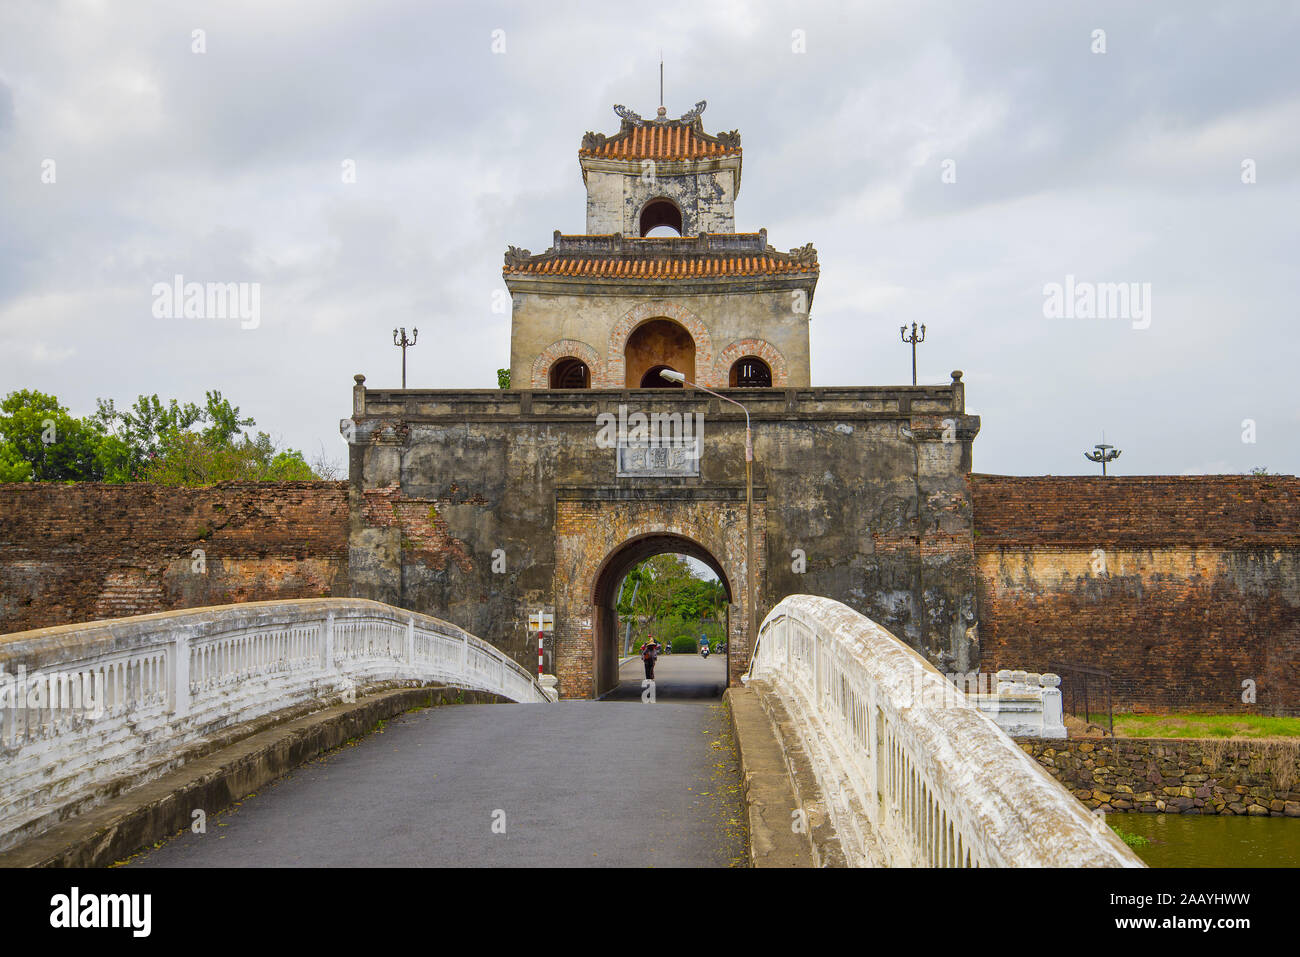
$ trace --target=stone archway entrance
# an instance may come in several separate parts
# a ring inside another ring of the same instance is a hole
[[[643,560],[659,554],[682,554],[700,560],[716,574],[726,593],[729,608],[736,602],[725,571],[715,556],[697,542],[676,534],[652,533],[628,541],[611,553],[597,575],[592,592],[592,621],[594,672],[597,696],[618,685],[619,637],[617,632],[618,618],[615,608],[619,586],[627,572]]]
[[[727,669],[728,685],[735,685],[748,666],[745,541],[744,487],[662,489],[652,500],[642,490],[573,487],[557,490],[556,514],[555,615],[555,666],[563,698],[594,698],[618,684],[618,656],[615,633],[614,592],[625,573],[636,563],[655,554],[670,552],[688,555],[706,563],[718,576],[728,594]],[[755,500],[757,594],[763,595],[765,500]]]

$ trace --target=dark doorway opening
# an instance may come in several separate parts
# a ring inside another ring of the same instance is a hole
[[[590,371],[587,365],[579,359],[571,357],[559,359],[551,368],[549,378],[549,384],[551,389],[585,389],[590,387]]]
[[[653,367],[645,373],[640,384],[640,388],[683,388],[683,383],[664,378],[659,374],[665,370],[677,371],[666,365],[659,365]]]
[[[646,321],[631,332],[624,347],[625,383],[627,388],[666,388],[673,384],[659,377],[658,370],[669,367],[693,381],[696,377],[695,361],[696,345],[690,333],[681,324],[666,318],[655,318]]]
[[[663,227],[680,237],[682,235],[683,221],[680,209],[668,199],[657,199],[650,202],[643,208],[640,218],[640,234],[643,238],[651,235],[652,230]],[[662,231],[655,235],[664,235]]]

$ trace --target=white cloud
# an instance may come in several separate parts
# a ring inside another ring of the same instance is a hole
[[[1145,473],[1183,471],[1189,445],[1216,470],[1300,470],[1300,444],[1293,441],[1297,412],[1284,386],[1293,377],[1294,303],[1300,299],[1294,212],[1300,205],[1300,105],[1293,66],[1300,13],[1270,0],[1235,10],[1197,1],[1163,12],[1113,0],[1075,9],[1020,0],[989,9],[962,4],[825,7],[671,3],[625,11],[595,2],[533,7],[486,4],[456,10],[405,0],[366,5],[290,0],[279,4],[231,3],[195,10],[166,3],[4,4],[0,20],[0,382],[57,392],[66,404],[89,411],[97,395],[128,401],[142,391],[195,400],[217,387],[296,447],[334,449],[355,372],[382,386],[398,375],[393,326],[420,327],[420,344],[409,354],[412,382],[440,387],[490,387],[509,354],[508,318],[489,312],[506,245],[545,249],[553,230],[582,231],[585,201],[575,153],[584,130],[614,131],[613,102],[653,112],[662,47],[670,114],[707,98],[706,129],[742,131],[746,157],[737,228],[765,227],[778,249],[814,241],[823,264],[810,327],[815,384],[897,384],[910,379],[910,350],[897,339],[900,324],[927,323],[921,370],[965,370],[968,400],[985,411],[975,457],[983,471],[1084,473],[1081,453],[1103,429],[1124,433],[1125,460]],[[158,323],[148,313],[150,284],[179,273],[199,280],[262,282],[264,326],[251,332],[199,323]],[[1068,273],[1098,281],[1151,281],[1157,309],[1147,331],[1043,320],[1041,286]],[[1259,444],[1243,447],[1223,397],[1261,422]],[[1108,23],[1110,54],[1086,53],[1093,21]],[[1240,185],[1239,162],[1257,160],[1259,183]],[[58,184],[40,183],[40,161],[57,159]],[[508,54],[490,53],[491,29],[507,30]],[[207,29],[207,54],[189,52],[193,27]],[[793,28],[807,30],[808,53],[790,52]],[[939,163],[956,160],[957,183],[941,183]],[[357,161],[357,183],[340,182],[343,159]]]

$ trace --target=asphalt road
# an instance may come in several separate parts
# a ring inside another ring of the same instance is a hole
[[[666,654],[658,658],[655,669],[655,697],[657,702],[667,702],[712,699],[720,699],[725,688],[726,674],[726,655],[710,655],[706,660],[698,654]],[[601,699],[607,701],[641,700],[648,689],[643,689],[644,663],[637,657],[625,661],[620,668],[620,685]]]
[[[304,765],[227,812],[208,816],[206,834],[187,832],[131,860],[129,867],[557,866],[704,867],[740,864],[747,854],[737,762],[725,708],[702,689],[722,687],[725,659],[684,656],[660,660],[655,704],[641,703],[641,662],[633,659],[621,669],[630,700],[563,702],[557,705],[454,705],[408,713],[388,723],[382,730]]]

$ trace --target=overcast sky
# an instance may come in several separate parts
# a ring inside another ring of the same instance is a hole
[[[740,130],[745,154],[737,229],[766,229],[778,250],[815,242],[822,268],[810,321],[813,385],[903,384],[911,375],[900,324],[926,323],[919,365],[922,382],[948,382],[950,370],[964,369],[969,409],[983,416],[973,458],[977,472],[1091,474],[1081,452],[1105,437],[1124,451],[1115,473],[1300,472],[1297,221],[1300,205],[1300,8],[1293,2],[1067,2],[788,4],[733,2],[438,4],[423,2],[68,2],[5,0],[0,6],[0,394],[24,386],[55,393],[78,415],[93,411],[97,395],[127,403],[141,392],[198,401],[216,387],[290,445],[344,461],[337,420],[349,414],[353,373],[379,387],[399,384],[393,326],[421,329],[408,363],[412,387],[490,388],[509,359],[509,316],[491,310],[507,244],[543,251],[555,230],[584,232],[584,193],[576,154],[584,131],[617,132],[614,102],[653,116],[662,48],[671,116],[706,98],[705,130]],[[260,322],[155,317],[153,286],[180,274],[190,281],[260,283]],[[1150,283],[1150,321],[1045,317],[1045,285],[1075,283]],[[1255,421],[1256,442],[1242,442],[1244,419]]]

